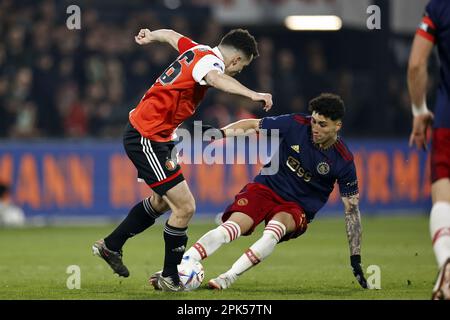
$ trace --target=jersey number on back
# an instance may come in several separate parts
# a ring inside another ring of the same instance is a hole
[[[195,56],[194,52],[190,50],[188,50],[170,65],[163,73],[159,78],[159,81],[164,85],[173,83],[176,79],[181,73],[181,69],[182,67],[181,63],[184,62],[186,66],[187,65],[191,63]]]

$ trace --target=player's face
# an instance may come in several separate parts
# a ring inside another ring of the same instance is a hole
[[[252,59],[251,57],[250,59],[241,54],[237,54],[237,55],[233,57],[230,61],[230,63],[226,66],[225,71],[226,74],[233,77],[239,73],[247,66],[251,63]]]
[[[335,140],[337,136],[337,133],[340,129],[342,125],[341,121],[339,120],[334,121],[316,112],[313,112],[311,120],[312,136],[314,143],[322,145],[326,145],[331,142]]]

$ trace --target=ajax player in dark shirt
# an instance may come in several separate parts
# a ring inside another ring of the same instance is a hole
[[[353,273],[362,287],[367,289],[367,283],[361,267],[361,219],[358,205],[359,199],[357,176],[352,154],[338,134],[342,126],[342,120],[345,110],[343,102],[340,97],[332,94],[322,94],[309,102],[309,109],[313,115],[292,114],[260,119],[246,119],[231,124],[221,129],[226,137],[259,132],[259,134],[279,134],[280,145],[276,154],[272,157],[271,161],[279,161],[279,166],[275,171],[269,162],[255,178],[253,182],[249,183],[236,195],[233,203],[227,207],[222,217],[223,223],[200,238],[183,256],[183,261],[199,261],[211,255],[222,245],[236,239],[241,235],[250,235],[257,225],[264,220],[266,225],[262,235],[232,266],[228,271],[209,281],[208,286],[213,289],[227,289],[237,280],[239,276],[269,256],[273,251],[277,243],[296,238],[305,232],[309,223],[313,220],[315,215],[325,204],[337,180],[345,209],[345,219],[350,251],[350,260]]]
[[[409,59],[408,74],[408,86],[412,103],[413,123],[413,128],[410,138],[410,145],[414,144],[420,149],[426,149],[426,132],[429,126],[433,126],[430,168],[432,185],[432,207],[430,215],[430,230],[433,247],[439,269],[432,296],[434,300],[450,300],[450,0],[431,0],[426,7],[424,15],[415,35]],[[434,108],[434,114],[428,110],[426,102],[426,92],[428,75],[427,70],[428,59],[435,44],[438,52],[440,64],[440,82],[436,96],[436,102]]]

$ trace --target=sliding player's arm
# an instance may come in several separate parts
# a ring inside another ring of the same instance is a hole
[[[362,230],[360,213],[359,208],[359,194],[355,194],[347,197],[342,197],[345,209],[345,220],[348,242],[349,244],[351,265],[353,273],[359,283],[363,288],[367,288],[367,282],[364,276],[361,264],[361,246]]]
[[[218,137],[224,137],[245,136],[257,133],[262,133],[268,135],[277,135],[281,137],[285,135],[289,131],[291,126],[294,121],[293,119],[294,115],[292,114],[280,115],[282,116],[267,117],[260,119],[243,119],[230,124],[220,129],[205,125],[201,126],[204,134],[206,130],[214,129],[209,132],[208,136],[214,136],[216,140]]]
[[[136,44],[143,45],[148,44],[154,42],[164,42],[170,44],[174,49],[178,51],[178,41],[184,36],[174,31],[169,29],[162,29],[151,31],[148,29],[141,29],[138,34],[135,38]]]
[[[433,118],[433,114],[428,110],[426,102],[426,90],[428,78],[428,73],[427,69],[429,57],[434,45],[434,25],[425,17],[414,38],[412,47],[409,59],[407,79],[409,92],[412,104],[412,112],[414,117],[413,122],[413,126],[409,142],[411,147],[414,143],[418,149],[426,149],[426,134],[427,128],[431,125]]]
[[[228,93],[240,95],[249,98],[254,101],[259,101],[263,103],[265,111],[269,111],[273,104],[272,99],[272,95],[267,93],[259,93],[252,90],[246,87],[234,78],[223,73],[221,73],[216,70],[212,70],[205,76],[205,80],[207,84],[215,88]]]
[[[209,125],[201,125],[202,133],[211,140],[220,139],[226,137],[247,136],[255,133],[259,131],[259,127],[260,119],[244,119],[230,124],[220,129],[214,127]]]
[[[226,126],[221,129],[225,136],[228,137],[236,136],[249,135],[256,133],[259,131],[259,126],[261,119],[244,119],[230,124]]]

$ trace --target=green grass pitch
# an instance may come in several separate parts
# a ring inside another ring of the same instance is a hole
[[[369,265],[379,265],[381,273],[381,290],[364,290],[359,287],[350,270],[348,248],[343,217],[316,219],[309,227],[308,231],[298,239],[280,244],[269,258],[245,274],[229,289],[221,292],[208,290],[206,286],[207,280],[225,271],[261,235],[262,225],[250,237],[243,237],[232,243],[224,246],[216,253],[203,262],[206,275],[204,284],[196,291],[184,293],[155,292],[148,284],[148,276],[162,268],[164,245],[162,237],[162,224],[158,224],[127,242],[124,248],[124,261],[131,271],[130,277],[125,279],[115,276],[104,261],[92,255],[91,246],[94,241],[108,234],[116,226],[73,226],[17,229],[0,229],[0,299],[225,299],[285,300],[328,299],[429,299],[437,271],[428,230],[428,216],[410,216],[384,217],[363,217],[363,235],[362,258],[365,271]],[[212,223],[194,220],[189,229],[189,246],[208,230],[216,226]],[[66,283],[69,276],[66,268],[71,265],[79,265],[81,272],[81,288],[69,290]]]

